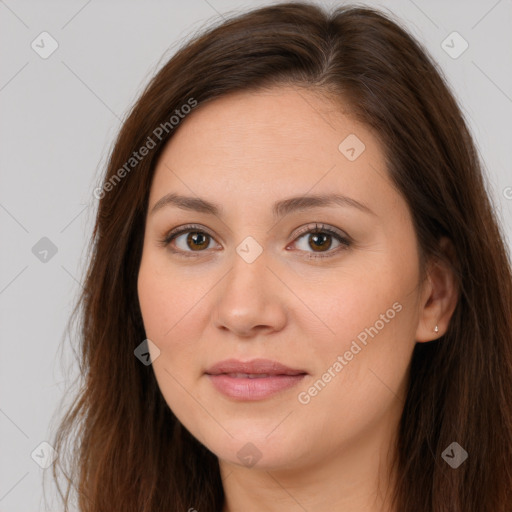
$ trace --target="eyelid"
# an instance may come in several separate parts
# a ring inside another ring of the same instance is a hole
[[[300,228],[290,235],[294,237],[294,242],[296,238],[308,233],[317,231],[318,232],[324,232],[338,236],[344,239],[348,242],[352,243],[352,240],[349,235],[335,227],[319,222],[314,222]]]

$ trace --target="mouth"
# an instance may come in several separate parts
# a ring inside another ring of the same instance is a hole
[[[278,362],[264,359],[258,359],[246,362],[231,359],[223,361],[212,366],[205,373],[216,390],[229,398],[240,401],[253,401],[268,398],[278,393],[296,386],[307,374],[306,370],[290,368]]]
[[[258,378],[264,378],[281,376],[285,376],[285,374],[257,374],[237,373],[223,373],[217,375],[226,375],[233,378],[247,378],[251,379]]]

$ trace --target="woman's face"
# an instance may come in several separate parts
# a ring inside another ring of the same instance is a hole
[[[198,107],[184,120],[159,159],[151,188],[143,252],[138,279],[139,299],[147,337],[152,343],[153,369],[164,398],[178,419],[196,438],[226,463],[267,468],[306,467],[364,445],[375,453],[388,447],[402,410],[407,370],[419,326],[424,295],[419,285],[419,260],[414,229],[406,202],[390,184],[379,142],[368,128],[354,121],[328,100],[303,89],[280,87],[267,92],[237,93]],[[175,228],[185,229],[165,246],[162,242]],[[227,359],[236,360],[234,366],[211,367]],[[260,358],[274,363],[243,366]],[[301,202],[291,199],[302,196],[310,198]],[[286,372],[274,362],[290,368]]]

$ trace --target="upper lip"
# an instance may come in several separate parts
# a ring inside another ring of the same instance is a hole
[[[228,359],[219,362],[208,368],[205,373],[212,375],[216,375],[233,373],[256,374],[281,375],[298,375],[308,373],[303,370],[290,368],[276,361],[265,359],[255,359],[245,362],[234,359]]]

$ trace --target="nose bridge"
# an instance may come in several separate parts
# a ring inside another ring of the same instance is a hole
[[[256,246],[254,241],[249,240],[245,240],[236,247],[236,254],[233,255],[231,278],[227,280],[233,287],[233,291],[237,294],[241,291],[252,289],[254,293],[265,293],[265,290],[269,283],[267,284],[269,271],[267,267],[269,256],[268,251],[264,251],[261,245]]]
[[[236,247],[236,251],[233,256],[231,269],[218,293],[216,304],[215,320],[218,326],[235,332],[240,335],[248,336],[255,327],[261,328],[264,326],[272,330],[281,328],[286,316],[284,306],[280,292],[276,288],[275,278],[267,267],[269,260],[268,255],[255,240],[246,239]]]

